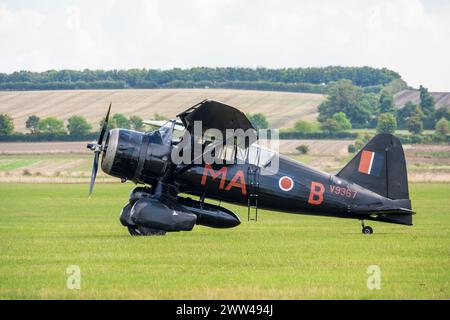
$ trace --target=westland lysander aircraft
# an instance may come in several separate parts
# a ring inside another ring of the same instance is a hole
[[[119,178],[124,182],[128,180],[140,185],[133,190],[120,215],[120,220],[133,236],[162,235],[169,232],[192,230],[195,224],[216,228],[230,228],[240,225],[239,217],[226,208],[206,202],[206,198],[247,206],[249,221],[251,216],[257,217],[257,208],[291,213],[354,219],[361,220],[363,234],[373,234],[373,228],[364,225],[365,220],[405,225],[412,225],[412,210],[409,198],[406,164],[403,149],[398,139],[390,134],[377,134],[338,174],[333,175],[316,170],[261,147],[254,138],[241,143],[234,138],[232,146],[223,144],[222,149],[214,154],[215,158],[223,161],[206,162],[193,156],[196,144],[205,150],[213,142],[203,138],[197,139],[194,133],[194,123],[201,122],[203,132],[214,129],[224,133],[228,130],[256,131],[243,113],[232,107],[213,100],[206,100],[177,115],[180,120],[171,120],[157,130],[145,133],[124,129],[111,129],[103,142],[107,130],[110,106],[98,141],[87,146],[95,153],[91,181],[90,194],[94,186],[100,156],[102,170],[107,174]],[[174,150],[185,156],[188,152],[190,162],[175,163],[171,156]],[[278,169],[269,172],[274,161],[278,163]],[[181,130],[185,131],[178,139],[176,135]],[[197,200],[182,195],[194,195]]]

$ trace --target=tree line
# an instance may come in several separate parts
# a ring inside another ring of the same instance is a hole
[[[78,115],[74,115],[68,118],[65,126],[65,121],[52,117],[40,118],[35,115],[30,115],[24,124],[29,131],[29,135],[56,136],[70,135],[73,136],[85,136],[95,132],[98,132],[103,125],[103,119],[99,124],[98,130],[94,130],[91,124],[87,121],[85,117]],[[144,127],[143,119],[138,116],[127,117],[121,113],[116,113],[111,118],[108,124],[108,129],[119,128],[134,129],[132,130],[142,131]],[[14,131],[14,123],[12,117],[6,114],[0,114],[0,135],[6,136],[15,134]],[[165,117],[156,114],[156,118],[161,120]]]
[[[384,114],[391,114],[395,119],[399,129],[407,129],[413,133],[418,134],[424,130],[422,129],[431,130],[435,129],[436,123],[443,118],[450,120],[450,115],[449,106],[445,106],[437,109],[433,96],[429,92],[427,88],[420,86],[420,103],[416,105],[409,101],[403,108],[396,108],[394,104],[394,98],[393,94],[385,90],[378,94],[369,93],[365,94],[360,87],[356,86],[348,80],[343,80],[330,85],[327,98],[319,107],[319,115],[318,120],[322,123],[330,121],[336,113],[342,112],[349,120],[353,128],[376,128],[379,117]]]
[[[0,90],[52,90],[85,89],[109,89],[142,88],[225,88],[301,92],[324,93],[328,84],[343,79],[349,80],[356,85],[364,88],[365,92],[379,92],[383,87],[402,78],[398,73],[385,68],[381,69],[366,67],[348,67],[331,66],[320,68],[285,68],[281,69],[253,68],[211,68],[201,67],[186,69],[175,68],[168,70],[146,69],[114,70],[92,70],[86,69],[82,71],[70,70],[52,70],[41,72],[20,71],[9,74],[0,73]]]
[[[437,109],[433,96],[429,92],[427,88],[420,86],[419,90],[420,96],[420,102],[416,105],[409,101],[403,108],[396,108],[394,104],[394,97],[392,93],[387,90],[382,90],[381,94],[365,94],[360,87],[354,85],[351,81],[345,80],[341,80],[330,85],[327,98],[319,107],[319,115],[318,119],[324,131],[337,132],[348,130],[352,128],[376,128],[378,133],[393,133],[398,129],[408,130],[420,142],[421,138],[420,136],[424,130],[435,130],[436,135],[435,140],[438,141],[442,138],[446,138],[449,132],[450,110],[450,106],[445,106]],[[301,123],[296,125],[299,129],[303,124]]]

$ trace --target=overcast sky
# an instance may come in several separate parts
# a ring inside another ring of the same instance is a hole
[[[191,67],[195,66],[298,67],[333,65],[387,67],[399,72],[410,85],[415,86],[422,84],[434,91],[450,91],[450,0],[288,0],[284,1],[242,0],[77,0],[0,0],[0,71],[9,73],[18,70],[44,71],[50,69],[106,69]]]

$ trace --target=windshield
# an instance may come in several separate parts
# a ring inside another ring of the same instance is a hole
[[[164,144],[171,143],[173,130],[174,126],[175,123],[172,121],[167,121],[164,125],[160,127],[159,131]]]
[[[271,160],[275,157],[277,153],[272,150],[263,147],[255,143],[250,146],[250,147],[246,149],[238,148],[237,159],[242,162],[251,164],[260,167],[266,167],[270,164]]]

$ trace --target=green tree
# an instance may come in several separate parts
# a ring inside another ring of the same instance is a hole
[[[125,115],[118,113],[113,115],[112,120],[114,121],[117,128],[121,128],[130,129],[131,127],[130,121]]]
[[[78,134],[87,134],[92,128],[92,127],[87,121],[84,117],[75,115],[69,118],[67,127],[69,134],[73,135]]]
[[[424,120],[424,125],[425,129],[433,129],[435,126],[435,101],[433,96],[429,93],[427,89],[422,86],[421,85],[419,90],[420,94],[420,105],[425,117]]]
[[[379,105],[379,113],[394,113],[395,111],[394,103],[394,99],[393,95],[386,92],[382,92],[381,96],[380,94]]]
[[[53,117],[46,117],[48,118],[41,119],[38,124],[38,129],[40,133],[49,134],[61,134],[66,133],[64,127],[64,122],[61,120],[57,119]]]
[[[440,136],[444,136],[448,135],[450,130],[449,125],[449,121],[444,118],[441,118],[436,124],[436,129],[435,127],[436,134]]]
[[[308,153],[309,151],[309,147],[307,145],[303,145],[303,144],[299,146],[296,149],[299,153],[304,155]]]
[[[328,97],[319,107],[319,122],[325,122],[336,113],[342,112],[346,114],[354,127],[368,127],[371,117],[371,115],[375,113],[377,107],[378,101],[374,99],[375,95],[365,95],[359,87],[353,85],[351,81],[347,80],[343,80],[330,84],[329,88]]]
[[[342,131],[342,129],[339,124],[335,119],[331,118],[323,122],[322,122],[321,126],[323,131],[328,133],[328,134],[332,135],[335,133]]]
[[[306,133],[310,133],[316,131],[314,124],[302,120],[298,120],[294,125],[294,129],[299,132]]]
[[[255,129],[268,129],[269,125],[269,123],[263,113],[257,113],[255,114],[248,114],[247,116],[249,120]]]
[[[408,131],[413,134],[417,134],[415,135],[422,133],[423,129],[423,122],[420,116],[418,115],[414,115],[408,119]]]
[[[30,115],[26,121],[26,128],[30,130],[31,134],[36,134],[38,131],[38,125],[40,118],[35,115],[32,115],[31,117]]]
[[[348,144],[348,153],[352,154],[356,152],[356,146],[354,144],[350,144],[349,146]]]
[[[332,118],[333,119],[338,123],[341,130],[342,131],[348,130],[352,129],[352,125],[347,117],[345,113],[341,112],[337,113],[335,113]]]
[[[363,125],[361,125],[357,124],[352,127],[365,128],[375,128],[376,126],[377,118],[379,114],[379,97],[377,94],[369,93],[370,94],[366,94],[362,95],[359,104],[362,110],[364,110],[364,118],[368,118],[368,122]]]
[[[340,113],[335,113],[332,117],[321,124],[321,129],[326,132],[330,134],[332,134],[340,132],[351,129],[352,127],[351,123],[343,112],[338,112]]]
[[[444,106],[436,110],[435,115],[435,120],[437,121],[443,118],[448,119],[446,120],[450,121],[450,106]]]
[[[408,88],[408,86],[406,82],[402,79],[396,79],[392,81],[384,87],[383,92],[385,92],[389,94],[394,95],[399,92]]]
[[[395,118],[393,114],[389,113],[383,113],[378,117],[377,126],[377,132],[380,133],[388,133],[392,134],[396,131],[397,127],[397,123]]]
[[[107,130],[111,130],[112,129],[118,128],[116,121],[114,118],[110,117],[108,123]],[[102,130],[104,122],[104,119],[101,119],[99,123],[99,130]]]
[[[13,133],[14,129],[14,125],[13,118],[10,116],[6,114],[0,114],[0,135],[9,135]]]
[[[426,116],[431,113],[435,112],[435,102],[433,96],[429,93],[427,88],[422,87],[421,85],[419,90],[420,94],[420,104],[424,113]]]
[[[142,131],[143,129],[143,119],[141,117],[134,115],[130,117],[130,120],[131,128],[137,131]]]
[[[401,129],[407,129],[408,127],[408,122],[410,118],[418,115],[423,122],[424,116],[424,115],[420,107],[421,106],[415,105],[411,102],[407,102],[403,108],[397,110],[396,115],[397,113],[397,119],[398,127]]]

